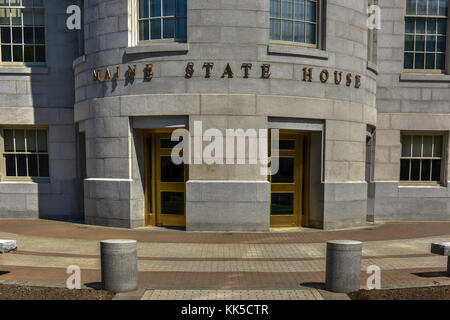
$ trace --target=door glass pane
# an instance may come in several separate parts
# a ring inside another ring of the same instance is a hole
[[[282,150],[294,150],[295,148],[295,140],[280,140],[279,143],[279,149]]]
[[[271,196],[271,214],[274,215],[292,215],[294,212],[294,194],[290,193],[272,193]]]
[[[279,158],[279,169],[277,174],[272,177],[272,182],[275,183],[293,183],[294,181],[294,158]]]
[[[409,179],[410,159],[402,159],[401,161],[400,176],[400,180],[404,181],[408,181]]]
[[[165,157],[160,157],[161,165],[161,181],[164,182],[184,182],[184,166],[183,164],[177,165],[172,162],[172,160],[170,156],[163,156]]]
[[[184,215],[184,193],[182,192],[161,192],[161,214],[169,214]]]

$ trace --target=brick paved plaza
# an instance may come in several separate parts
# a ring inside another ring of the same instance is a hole
[[[430,254],[430,242],[450,241],[450,222],[425,222],[380,224],[352,230],[332,231],[319,231],[310,229],[278,230],[267,233],[206,233],[152,228],[148,229],[128,230],[88,226],[77,224],[44,220],[3,220],[0,226],[0,238],[18,240],[19,251],[0,257],[0,281],[8,283],[20,281],[53,285],[64,284],[67,278],[66,269],[69,265],[79,265],[82,271],[82,284],[95,287],[101,281],[99,251],[99,241],[103,239],[121,238],[138,240],[139,280],[145,298],[154,300],[167,298],[174,299],[212,297],[230,299],[245,298],[250,290],[260,298],[287,299],[322,299],[316,288],[321,288],[325,277],[325,249],[327,240],[346,239],[363,241],[363,255],[361,275],[361,287],[365,286],[367,278],[366,269],[368,265],[378,265],[381,269],[382,288],[403,286],[428,285],[449,282],[445,273],[447,258]]]

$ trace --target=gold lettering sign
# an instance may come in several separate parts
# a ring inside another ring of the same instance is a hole
[[[354,82],[354,88],[360,88],[362,84],[360,75],[354,75],[351,73],[345,73],[345,86],[350,87]],[[304,67],[302,70],[303,82],[313,82],[313,68],[309,67]],[[261,64],[261,79],[269,79],[271,76],[271,64]],[[185,69],[185,78],[189,79],[193,77],[195,72],[195,66],[194,62],[187,62]],[[137,75],[137,65],[128,65],[126,74],[127,80],[133,80]],[[205,78],[211,78],[214,66],[214,62],[205,62],[202,69],[205,69]],[[153,64],[145,64],[144,73],[144,79],[150,79],[154,77]],[[242,63],[241,70],[243,69],[243,78],[248,79],[253,66],[253,63]],[[326,69],[322,69],[319,74],[320,82],[326,84],[330,79],[330,72]],[[230,64],[228,62],[221,77],[224,78],[234,78],[234,74]],[[337,85],[341,85],[343,78],[343,72],[338,71],[334,71],[334,83]],[[93,69],[93,81],[98,82],[102,81],[102,70]],[[106,67],[103,81],[111,80],[113,77],[110,70],[110,67]],[[121,71],[120,66],[116,66],[115,79],[119,79],[121,76]],[[134,81],[130,81],[131,85]]]

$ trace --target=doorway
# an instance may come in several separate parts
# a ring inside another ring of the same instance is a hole
[[[173,150],[179,142],[171,141],[171,135],[169,131],[161,132],[150,132],[145,139],[146,143],[146,219],[147,225],[155,226],[176,227],[185,227],[186,223],[185,200],[187,175],[188,175],[187,165],[181,164],[178,165],[173,162],[171,156]]]

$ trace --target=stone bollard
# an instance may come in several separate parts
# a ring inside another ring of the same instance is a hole
[[[117,293],[133,291],[138,289],[138,277],[137,254],[137,240],[104,240],[100,242],[101,260],[102,289],[110,291]]]
[[[327,241],[326,264],[326,281],[325,290],[340,293],[347,293],[360,290],[361,261],[362,253],[362,242],[346,240]]]

